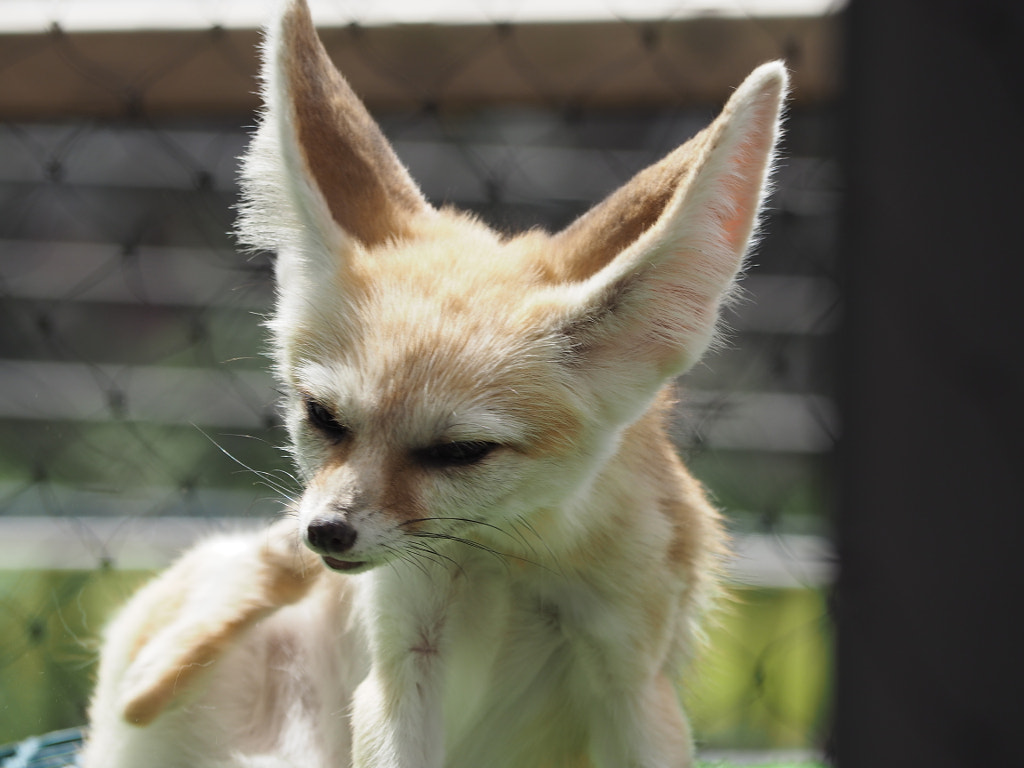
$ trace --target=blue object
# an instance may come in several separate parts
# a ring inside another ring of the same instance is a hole
[[[78,768],[78,753],[82,745],[83,731],[79,727],[32,737],[19,743],[0,746],[0,768]]]

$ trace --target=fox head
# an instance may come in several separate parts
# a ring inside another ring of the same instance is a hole
[[[309,546],[335,570],[354,571],[432,551],[437,539],[452,538],[471,543],[539,516],[568,515],[616,451],[621,433],[648,410],[665,384],[692,366],[713,340],[719,311],[743,263],[766,191],[788,76],[779,62],[754,70],[710,127],[637,176],[562,232],[502,236],[469,215],[429,205],[368,113],[329,60],[302,0],[293,0],[266,37],[263,72],[265,112],[243,163],[242,239],[249,245],[276,251],[277,304],[269,324],[294,454],[306,486],[298,507],[299,524]]]

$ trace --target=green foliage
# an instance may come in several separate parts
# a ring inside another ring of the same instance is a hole
[[[112,608],[121,602],[146,578],[146,574],[122,571],[0,571],[0,743],[15,741],[33,735],[83,724],[102,627]]]
[[[831,632],[823,594],[812,589],[733,589],[733,601],[722,607],[710,632],[708,645],[695,664],[692,686],[683,693],[701,747],[727,749],[790,749],[817,748],[823,743],[828,721]]]

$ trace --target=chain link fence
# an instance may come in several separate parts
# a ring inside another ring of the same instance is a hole
[[[52,17],[49,31],[0,34],[0,717],[0,742],[83,722],[98,633],[110,611],[145,577],[202,532],[268,521],[294,488],[259,323],[272,298],[270,256],[240,256],[232,242],[237,162],[253,119],[256,32],[218,25],[186,32],[73,32]],[[830,657],[828,524],[831,456],[838,425],[831,398],[831,344],[838,313],[834,276],[839,188],[829,93],[831,18],[742,17],[549,24],[497,21],[467,25],[372,26],[358,20],[324,29],[323,37],[430,200],[470,209],[498,228],[559,227],[704,126],[747,70],[766,58],[786,57],[797,85],[766,233],[744,285],[747,297],[729,315],[730,344],[684,378],[675,436],[681,451],[724,509],[736,534],[736,604],[722,614],[698,689],[689,693],[701,743],[711,747],[821,747],[827,737]],[[551,67],[571,53],[573,72]]]

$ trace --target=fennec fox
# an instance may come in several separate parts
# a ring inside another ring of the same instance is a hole
[[[263,71],[265,111],[244,162],[241,232],[248,245],[276,250],[277,304],[269,324],[290,439],[305,488],[289,515],[261,533],[224,536],[201,543],[133,598],[108,628],[83,764],[89,768],[271,768],[681,768],[692,765],[691,735],[675,691],[711,598],[724,545],[718,516],[674,452],[664,429],[672,380],[695,363],[714,338],[717,315],[743,262],[765,194],[788,76],[782,64],[769,63],[752,72],[711,125],[558,234],[499,235],[471,216],[428,204],[359,100],[327,58],[302,0],[293,0],[267,32]]]

